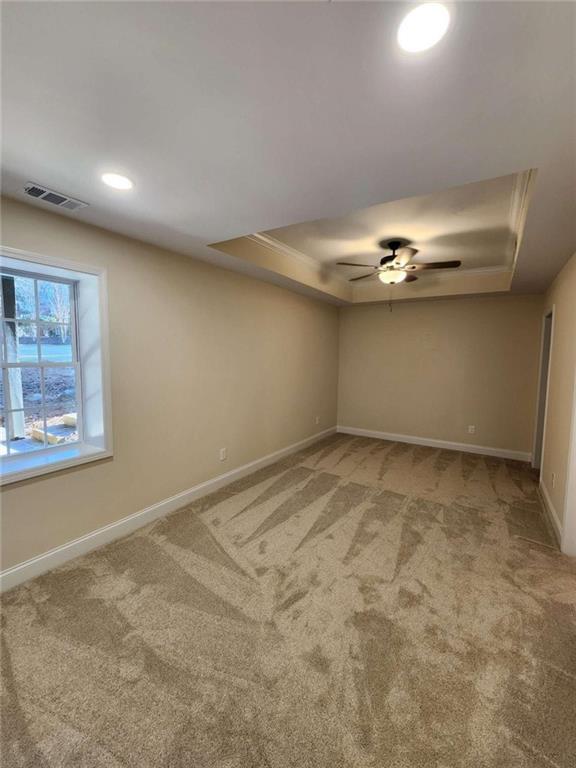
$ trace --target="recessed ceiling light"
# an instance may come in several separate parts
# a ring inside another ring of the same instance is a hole
[[[130,190],[133,186],[133,182],[125,176],[114,173],[104,173],[101,177],[102,182],[111,187],[118,190]]]
[[[443,4],[431,2],[417,6],[405,16],[398,30],[398,43],[402,49],[408,52],[418,52],[426,50],[432,47],[440,41],[447,31],[450,21],[450,15],[447,8]]]

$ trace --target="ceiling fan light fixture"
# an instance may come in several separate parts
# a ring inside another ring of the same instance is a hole
[[[379,241],[378,245],[385,250],[389,250],[393,253],[381,257],[378,264],[372,266],[372,272],[349,278],[349,282],[364,281],[377,275],[382,283],[392,285],[405,281],[409,283],[418,280],[417,276],[411,273],[417,270],[436,269],[453,269],[461,266],[461,260],[410,263],[411,259],[418,254],[419,250],[406,244],[406,240],[395,239]],[[345,261],[336,262],[340,266],[370,268],[371,265]]]
[[[406,274],[404,271],[391,269],[379,272],[378,276],[381,282],[387,284],[396,284],[401,282],[406,279]]]

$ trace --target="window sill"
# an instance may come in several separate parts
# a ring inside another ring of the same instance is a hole
[[[3,458],[0,462],[0,485],[5,485],[40,476],[50,473],[106,458],[112,457],[112,452],[106,449],[87,444],[80,444],[69,446],[63,446],[51,450],[28,454],[16,457]]]

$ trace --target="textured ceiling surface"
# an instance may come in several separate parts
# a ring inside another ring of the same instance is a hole
[[[452,27],[440,45],[420,55],[408,55],[398,49],[394,35],[407,3],[3,3],[3,188],[6,195],[23,198],[22,185],[30,179],[90,203],[89,207],[68,216],[278,282],[283,281],[265,270],[209,248],[210,243],[314,220],[337,217],[381,203],[412,198],[533,168],[538,170],[513,284],[516,291],[543,291],[575,249],[574,98],[574,3],[462,3],[455,6]],[[136,182],[133,192],[124,195],[104,187],[98,178],[105,169],[126,173]]]
[[[304,223],[269,231],[263,234],[327,265],[332,265],[340,259],[376,264],[383,252],[378,245],[380,241],[401,237],[419,250],[414,262],[460,259],[464,269],[511,268],[514,254],[513,242],[515,234],[514,200],[519,180],[515,174],[496,179],[451,189],[429,195],[376,205],[341,217]]]

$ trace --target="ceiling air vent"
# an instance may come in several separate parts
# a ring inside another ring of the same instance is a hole
[[[28,182],[24,187],[25,194],[29,196],[52,204],[58,207],[72,211],[87,207],[88,204],[79,200],[72,198],[61,193],[56,192],[33,182]]]

